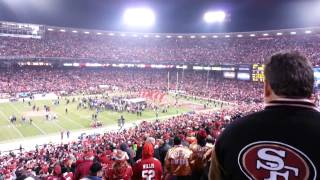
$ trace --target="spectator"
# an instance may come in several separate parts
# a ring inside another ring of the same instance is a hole
[[[138,180],[146,180],[150,179],[161,180],[162,176],[162,167],[161,162],[157,159],[153,157],[154,153],[154,149],[152,144],[147,142],[147,143],[144,144],[143,149],[142,155],[142,159],[138,160],[135,165],[133,169],[134,174],[133,179]]]

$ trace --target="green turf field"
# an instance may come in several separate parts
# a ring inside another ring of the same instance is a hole
[[[83,109],[77,110],[77,102],[68,104],[68,114],[65,113],[65,100],[60,101],[60,105],[54,106],[51,100],[39,100],[37,101],[32,101],[32,105],[35,104],[43,110],[43,105],[49,105],[52,112],[57,114],[58,118],[55,120],[49,121],[45,120],[45,116],[38,116],[30,117],[34,120],[32,124],[28,123],[21,123],[21,116],[28,112],[32,112],[32,106],[29,106],[28,103],[18,102],[0,103],[0,141],[7,141],[13,139],[17,139],[26,137],[30,137],[40,135],[46,135],[51,133],[55,133],[59,132],[63,130],[78,130],[82,129],[89,128],[91,123],[91,116],[94,111],[91,111],[87,109]],[[102,121],[104,126],[117,124],[117,120],[122,114],[125,118],[127,123],[131,123],[143,119],[152,119],[156,117],[154,110],[147,110],[142,113],[142,117],[137,117],[136,114],[126,113],[128,112],[121,113],[109,111],[105,111],[99,114],[98,120]],[[175,115],[180,114],[184,112],[190,111],[190,109],[182,108],[178,108],[170,107],[167,113],[159,113],[159,117],[166,117]],[[9,122],[9,117],[14,114],[17,118],[17,123],[14,125]]]

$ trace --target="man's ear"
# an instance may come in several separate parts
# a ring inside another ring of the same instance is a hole
[[[264,97],[267,98],[271,96],[272,94],[272,90],[270,85],[268,81],[265,79],[264,82]]]

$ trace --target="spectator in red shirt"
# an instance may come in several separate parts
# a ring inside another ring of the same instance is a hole
[[[145,143],[143,147],[142,157],[143,158],[138,160],[133,169],[134,173],[133,179],[136,180],[147,180],[151,179],[156,180],[161,180],[162,174],[162,169],[161,162],[157,159],[153,157],[154,151],[153,145],[150,143]]]
[[[81,178],[89,175],[90,171],[90,167],[91,167],[93,163],[94,155],[92,151],[88,151],[85,156],[83,161],[76,166],[75,174],[74,179],[76,180],[81,179]]]
[[[125,180],[131,180],[131,178],[133,174],[132,167],[128,164],[127,160],[129,159],[127,153],[123,151],[119,150],[115,150],[114,153],[113,157],[114,161],[112,165],[112,167],[108,168],[107,171],[105,179],[110,180],[120,180],[118,179]]]

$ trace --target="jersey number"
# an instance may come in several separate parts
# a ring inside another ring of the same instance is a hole
[[[153,170],[143,170],[142,173],[142,178],[145,178],[147,180],[153,180],[155,176],[155,171]]]

